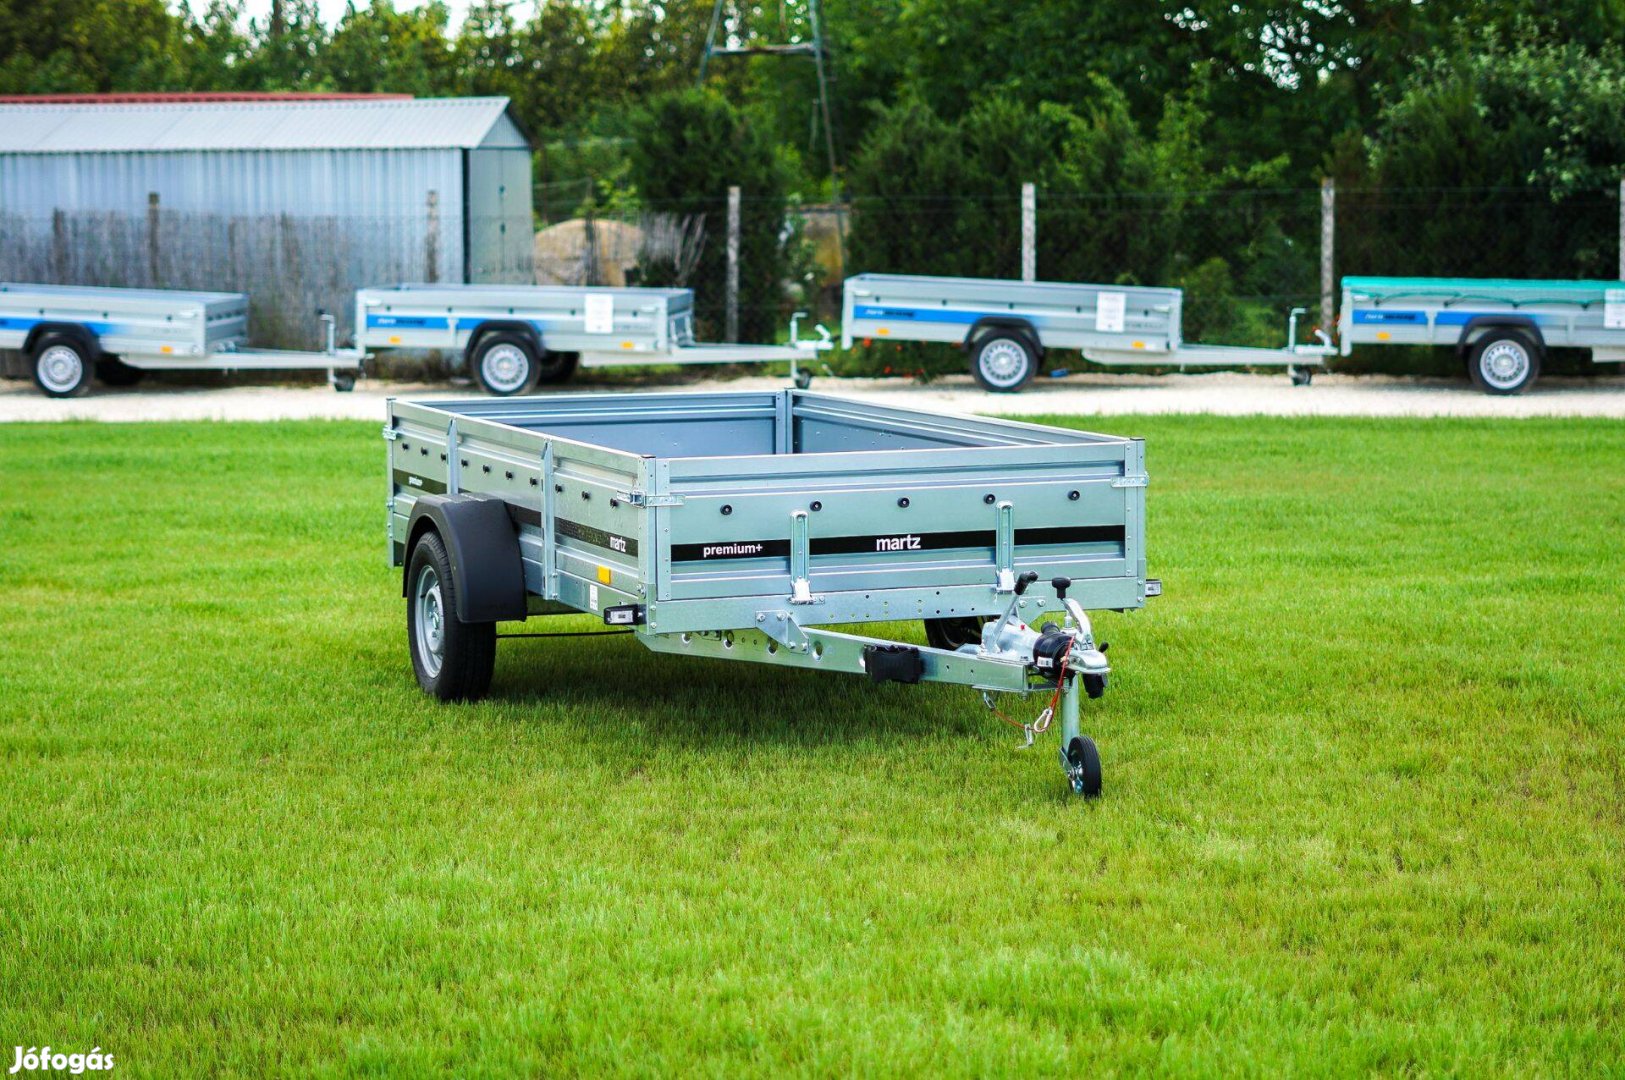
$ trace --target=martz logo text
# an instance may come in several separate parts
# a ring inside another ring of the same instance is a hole
[[[875,540],[875,551],[892,551],[921,550],[922,546],[920,537],[916,535],[905,535],[894,537],[880,537]]]

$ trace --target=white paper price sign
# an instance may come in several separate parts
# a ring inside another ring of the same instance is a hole
[[[585,332],[592,334],[613,334],[614,310],[614,300],[612,296],[604,295],[588,295],[585,299]]]
[[[1097,332],[1122,333],[1125,329],[1126,292],[1100,292],[1097,297],[1096,328]]]
[[[1625,329],[1625,290],[1617,289],[1607,289],[1605,293],[1604,329]]]

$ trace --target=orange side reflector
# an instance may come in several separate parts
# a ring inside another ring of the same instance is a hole
[[[597,566],[597,577],[599,582],[606,585],[611,583],[612,579],[612,574],[610,568],[606,566]]]
[[[1386,341],[1391,340],[1391,333],[1387,331],[1378,331],[1376,335],[1377,339],[1381,341]]]

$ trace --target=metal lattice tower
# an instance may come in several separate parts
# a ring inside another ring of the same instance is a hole
[[[818,91],[818,106],[831,178],[832,194],[836,202],[840,202],[839,174],[832,120],[829,70],[819,0],[779,0],[780,37],[789,37],[790,7],[800,8],[809,31],[808,38],[780,43],[759,43],[750,34],[749,17],[739,4],[724,0],[716,0],[698,75],[703,82],[712,57],[748,56],[811,57],[814,61]],[[737,40],[738,44],[717,44],[717,36],[723,27],[725,11],[732,8],[729,29],[729,40]]]

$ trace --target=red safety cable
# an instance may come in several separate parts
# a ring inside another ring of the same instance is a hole
[[[995,706],[990,705],[990,708],[999,719],[1012,726],[1025,731],[1030,729],[1039,734],[1047,731],[1053,712],[1063,688],[1070,648],[1067,653],[1063,654],[1054,692],[1045,710],[1041,711],[1038,718],[1030,725],[1010,719]],[[1038,726],[1041,720],[1043,726]]]

